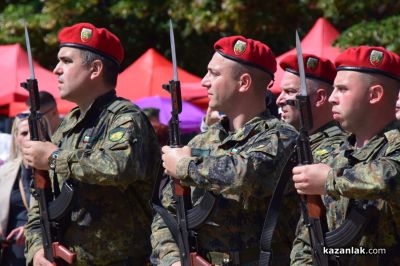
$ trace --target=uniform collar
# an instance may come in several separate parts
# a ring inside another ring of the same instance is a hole
[[[95,99],[95,101],[91,104],[86,113],[82,116],[79,107],[75,107],[70,113],[67,117],[69,118],[67,119],[69,124],[62,129],[62,132],[66,132],[77,125],[79,123],[84,120],[88,117],[97,116],[99,116],[102,111],[113,101],[114,101],[116,97],[116,93],[115,89],[112,90],[102,95]]]
[[[380,147],[385,143],[390,142],[393,134],[391,133],[395,133],[396,140],[398,138],[398,134],[400,129],[400,122],[396,120],[393,120],[386,126],[377,134],[372,137],[368,142],[368,143],[361,148],[355,148],[356,139],[355,135],[351,134],[347,139],[346,143],[343,147],[346,151],[345,153],[349,156],[355,158],[360,161],[367,160],[372,152],[376,151]]]
[[[269,120],[275,118],[270,112],[268,109],[259,114],[248,121],[239,129],[235,132],[229,132],[229,118],[225,116],[221,119],[220,123],[217,124],[217,129],[221,130],[220,136],[223,141],[223,143],[225,143],[232,139],[232,140],[239,141],[243,140],[249,137],[250,134],[254,134],[254,128],[258,126],[261,121]]]

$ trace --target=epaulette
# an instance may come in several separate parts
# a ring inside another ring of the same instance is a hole
[[[325,130],[324,129],[324,133],[329,137],[331,137],[341,135],[343,134],[343,132],[338,126],[334,126],[329,128]]]
[[[108,107],[107,110],[112,113],[114,113],[114,114],[118,112],[122,109],[126,109],[132,111],[139,111],[140,109],[129,101],[129,100],[126,99],[121,97],[117,97]]]

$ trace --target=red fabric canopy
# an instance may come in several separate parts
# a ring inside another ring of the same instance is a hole
[[[308,53],[323,57],[329,59],[333,62],[340,52],[339,48],[332,47],[332,44],[337,37],[338,37],[339,33],[327,20],[323,18],[319,18],[311,29],[306,36],[302,39],[301,44],[303,53]],[[278,69],[275,75],[275,80],[274,85],[270,88],[273,93],[278,94],[280,93],[280,83],[283,76],[284,71],[280,68],[279,63],[284,57],[290,54],[296,54],[296,50],[295,48],[277,57]],[[295,43],[295,34],[293,34],[293,43]]]
[[[145,97],[156,96],[169,97],[169,93],[162,88],[162,84],[164,84],[173,78],[173,67],[171,62],[165,58],[154,49],[150,48],[144,54],[128,67],[119,75],[117,85],[117,95],[124,97],[133,101]],[[182,69],[178,68],[178,78],[181,82],[181,93],[184,100],[190,101],[194,99],[207,97],[207,92],[205,88],[202,88],[200,84],[201,78],[189,73]]]
[[[20,83],[26,81],[26,79],[30,78],[30,72],[27,54],[18,43],[13,45],[0,45],[0,71],[1,75],[0,82],[0,114],[3,114],[13,116],[17,113],[22,111],[27,108],[24,103],[28,96],[28,92],[24,89],[20,87]],[[58,88],[57,77],[50,71],[42,67],[34,61],[33,64],[34,66],[35,76],[38,82],[39,90],[49,91],[56,99],[59,111],[61,114],[65,114],[76,105],[74,104],[60,99]]]

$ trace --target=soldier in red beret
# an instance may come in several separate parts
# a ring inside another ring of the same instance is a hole
[[[324,195],[323,199],[327,209],[326,214],[329,230],[342,230],[342,226],[352,224],[358,229],[362,229],[358,235],[350,236],[353,231],[348,231],[341,235],[338,242],[347,238],[348,243],[332,248],[326,238],[325,254],[336,263],[343,265],[400,265],[399,247],[400,243],[399,189],[400,179],[400,125],[396,120],[394,111],[400,86],[400,56],[381,47],[361,46],[347,49],[335,59],[337,75],[334,81],[334,89],[329,99],[332,106],[333,117],[347,131],[351,134],[340,148],[332,152],[326,163],[298,166],[293,169],[293,180],[298,193],[312,195]],[[292,265],[313,265],[309,240],[300,236],[295,239],[292,255]],[[362,219],[352,219],[354,213],[359,213]],[[352,249],[345,248],[352,245]],[[340,254],[350,254],[345,256]]]
[[[295,138],[297,134],[293,127],[280,121],[267,111],[265,100],[265,90],[272,81],[276,70],[276,63],[274,55],[268,46],[261,42],[240,36],[232,36],[220,39],[214,45],[215,52],[207,68],[207,72],[202,81],[202,85],[207,89],[210,107],[226,114],[220,121],[210,126],[207,131],[198,135],[186,146],[181,148],[163,147],[163,163],[166,173],[180,180],[183,185],[192,187],[192,202],[195,207],[202,201],[204,193],[214,193],[218,199],[205,223],[194,230],[199,254],[213,264],[218,265],[225,263],[231,265],[257,265],[260,251],[259,241],[267,207],[278,177],[278,170],[285,159],[285,149]],[[180,265],[180,254],[179,249],[162,217],[157,214],[153,221],[152,228],[153,264],[162,265]],[[278,248],[274,258],[288,260],[291,242],[283,235],[274,243],[284,248]],[[172,197],[171,186],[166,186],[163,192],[163,205],[169,210],[174,210],[176,204]],[[298,216],[293,221],[297,222]]]
[[[55,194],[59,192],[64,182],[72,184],[75,189],[76,200],[71,207],[71,211],[61,223],[62,238],[58,240],[76,254],[77,265],[145,265],[150,252],[149,238],[151,217],[148,203],[160,160],[160,151],[154,131],[148,120],[142,112],[128,100],[116,96],[115,88],[121,63],[124,57],[124,50],[118,38],[106,28],[98,28],[89,23],[79,23],[72,26],[64,28],[58,34],[60,45],[58,56],[59,61],[53,72],[57,75],[61,97],[78,105],[64,119],[52,138],[52,142],[29,141],[23,148],[24,159],[31,166],[37,169],[48,170],[52,180]],[[26,229],[27,263],[35,265],[53,265],[44,256],[38,206],[34,204],[29,213],[29,219]]]
[[[323,142],[329,141],[332,149],[341,145],[346,135],[337,123],[333,121],[331,107],[328,99],[333,89],[333,82],[336,75],[336,70],[334,65],[330,60],[310,54],[303,54],[303,60],[306,80],[307,92],[310,99],[313,126],[309,131],[311,148],[313,152],[328,154],[328,151],[318,149]],[[300,112],[296,107],[296,97],[299,93],[300,89],[300,84],[299,69],[297,60],[297,56],[295,54],[284,57],[280,63],[280,67],[285,71],[280,85],[281,93],[277,99],[277,103],[281,108],[281,119],[299,129],[300,125]]]

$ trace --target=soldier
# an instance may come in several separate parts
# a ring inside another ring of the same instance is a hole
[[[61,185],[67,180],[71,180],[76,187],[76,200],[73,204],[71,214],[67,217],[68,223],[62,224],[63,238],[62,243],[77,254],[77,265],[144,265],[148,258],[150,248],[149,237],[150,233],[151,213],[147,202],[150,198],[154,178],[160,162],[160,152],[154,131],[145,115],[129,101],[116,96],[115,88],[120,65],[124,57],[123,48],[118,38],[105,28],[98,28],[88,23],[80,23],[62,29],[58,35],[60,46],[58,57],[59,61],[53,72],[58,76],[60,94],[62,98],[76,103],[78,107],[73,109],[65,118],[50,142],[29,141],[24,148],[24,157],[33,168],[49,170],[53,183]],[[52,265],[44,257],[39,220],[39,211],[37,205],[29,211],[29,219],[26,229],[26,254],[28,263],[35,265]]]
[[[329,141],[329,145],[323,146],[329,146],[333,149],[341,145],[346,135],[336,122],[332,119],[331,104],[327,101],[333,89],[332,85],[336,74],[335,67],[332,62],[324,58],[309,54],[303,54],[304,67],[306,79],[307,90],[310,100],[313,119],[313,127],[310,131],[310,143],[312,151],[318,153],[328,153],[329,151],[319,149],[323,141]],[[298,64],[296,55],[287,55],[280,63],[281,68],[285,71],[281,83],[281,92],[277,100],[277,104],[282,108],[282,112],[281,119],[299,129],[300,125],[300,113],[295,104],[295,100],[300,90],[300,81]]]
[[[226,114],[220,121],[212,125],[207,131],[196,136],[187,146],[180,148],[162,147],[165,173],[179,179],[183,185],[193,186],[192,197],[193,204],[197,204],[205,191],[211,191],[220,197],[213,212],[207,220],[197,231],[198,250],[202,256],[214,264],[222,264],[223,259],[237,265],[256,265],[259,258],[259,239],[267,207],[277,179],[277,173],[282,165],[285,147],[292,142],[297,135],[294,128],[278,120],[267,111],[265,103],[265,89],[273,79],[276,68],[275,58],[268,46],[258,41],[238,36],[221,38],[214,45],[215,52],[208,66],[208,71],[202,81],[202,85],[207,88],[210,107]],[[179,265],[180,257],[178,248],[162,218],[157,214],[153,220],[152,229],[153,263],[159,265]],[[171,186],[165,186],[163,200],[164,206],[170,210],[175,204],[171,197]],[[287,260],[290,251],[284,252]],[[286,251],[288,247],[281,249]]]
[[[364,252],[362,248],[371,256],[353,256],[339,257],[342,265],[400,265],[398,253],[400,244],[399,235],[400,222],[398,213],[400,208],[398,188],[400,172],[400,125],[395,119],[395,106],[400,86],[400,56],[379,47],[361,46],[345,50],[335,61],[336,68],[338,72],[334,82],[334,89],[328,101],[333,104],[333,117],[343,128],[351,134],[340,149],[332,152],[332,157],[327,164],[317,164],[294,167],[293,172],[293,180],[298,193],[313,195],[325,195],[324,202],[327,208],[327,218],[329,230],[337,229],[348,218],[348,214],[353,210],[358,209],[371,216],[360,237],[353,239],[355,247],[363,247],[354,252]],[[292,252],[292,265],[313,265],[307,242],[297,237]],[[382,248],[386,250],[379,252],[368,248]]]

